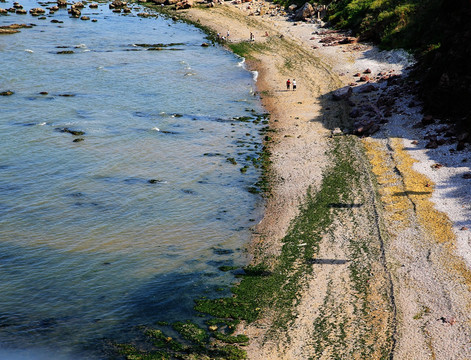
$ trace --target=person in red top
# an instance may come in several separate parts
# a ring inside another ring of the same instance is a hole
[[[288,90],[290,90],[290,85],[291,83],[289,78],[286,83],[287,89]]]

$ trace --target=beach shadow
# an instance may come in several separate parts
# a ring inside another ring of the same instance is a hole
[[[465,173],[471,173],[471,155],[469,151],[469,144],[465,146],[465,150],[458,150],[459,146],[457,138],[464,131],[447,119],[433,119],[432,124],[423,124],[424,115],[421,111],[421,100],[411,95],[407,79],[400,76],[393,75],[389,78],[370,83],[356,81],[354,87],[352,82],[351,96],[338,97],[340,88],[323,94],[319,96],[320,112],[318,116],[309,120],[311,122],[319,122],[327,129],[332,131],[330,137],[343,136],[369,137],[377,139],[404,138],[404,134],[409,134],[408,141],[413,140],[416,146],[408,145],[402,148],[407,151],[425,151],[430,161],[439,164],[443,163],[445,154],[447,157],[445,167],[457,170],[458,174],[435,186],[433,190],[396,192],[393,196],[428,195],[434,191],[440,191],[442,197],[454,200],[458,204],[471,201],[471,179],[465,179]],[[373,125],[374,131],[358,133],[358,120],[363,118],[368,120],[374,120]],[[329,204],[333,208],[341,208],[358,207],[360,204],[340,204]],[[471,219],[454,224],[460,227],[471,228]],[[430,137],[435,137],[441,140],[435,143],[436,148],[430,148]],[[376,53],[366,51],[364,56],[374,58]],[[391,64],[396,63],[393,57],[386,61]],[[447,170],[438,168],[437,172]],[[389,126],[390,121],[395,125]],[[412,128],[417,130],[407,131]]]
[[[354,204],[336,203],[332,203],[328,205],[330,206],[328,207],[335,208],[358,208],[363,206],[365,204]]]
[[[349,262],[351,260],[335,259],[311,259],[307,261],[309,264],[328,265],[343,265]]]
[[[403,192],[397,192],[392,195],[395,196],[401,196],[418,195],[425,195],[433,193],[430,191],[405,191]]]

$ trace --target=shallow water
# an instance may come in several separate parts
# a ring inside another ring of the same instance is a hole
[[[15,14],[0,17],[0,24],[33,23],[37,25],[18,34],[0,37],[0,91],[13,90],[15,95],[0,97],[0,359],[62,359],[100,358],[101,339],[126,340],[131,329],[138,324],[152,325],[158,320],[172,321],[193,316],[193,299],[198,296],[214,294],[214,290],[232,282],[232,275],[218,271],[220,265],[241,264],[246,260],[240,249],[250,236],[249,228],[260,218],[260,198],[246,190],[257,181],[260,172],[251,165],[244,175],[240,170],[260,148],[259,124],[237,121],[233,118],[263,111],[253,94],[253,75],[241,67],[241,60],[218,46],[203,48],[204,33],[188,25],[163,18],[138,18],[137,9],[127,16],[111,13],[106,4],[97,9],[84,9],[81,13],[99,21],[95,23],[70,18],[64,9],[44,20]],[[155,52],[134,44],[177,44]],[[37,3],[21,1],[26,10],[36,7]],[[85,133],[77,136],[61,130],[65,128]],[[234,156],[237,166],[225,160]],[[13,2],[5,2],[0,7],[9,8]],[[57,54],[71,49],[74,54]],[[53,18],[64,23],[50,23]]]

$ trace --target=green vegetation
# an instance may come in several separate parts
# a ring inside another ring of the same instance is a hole
[[[233,297],[213,299],[201,299],[196,301],[196,309],[201,312],[207,313],[217,318],[243,320],[250,323],[258,319],[262,310],[268,308],[277,313],[274,326],[274,330],[287,327],[294,318],[293,307],[297,302],[303,276],[311,270],[311,262],[317,253],[323,233],[332,223],[334,215],[331,204],[349,201],[351,183],[358,175],[358,171],[351,162],[347,144],[342,140],[335,140],[335,148],[332,159],[339,159],[334,167],[325,175],[322,187],[317,193],[309,192],[305,204],[283,241],[282,253],[275,264],[271,264],[272,259],[266,259],[262,258],[260,263],[246,267],[240,283],[232,289]],[[359,284],[364,277],[358,276],[358,286],[367,286]]]
[[[242,320],[250,323],[258,319],[266,308],[275,313],[274,323],[269,333],[274,334],[287,328],[295,318],[294,310],[299,298],[304,276],[312,270],[312,261],[316,256],[321,239],[332,224],[337,210],[332,208],[331,204],[353,202],[351,187],[358,177],[360,171],[350,160],[352,156],[350,152],[351,142],[355,140],[344,137],[332,139],[333,147],[332,159],[335,163],[330,170],[326,172],[321,189],[316,192],[310,190],[297,218],[293,222],[283,242],[282,252],[276,261],[261,254],[256,254],[259,263],[245,267],[239,284],[233,287],[231,296],[211,299],[203,298],[195,300],[195,310],[212,316],[206,321],[208,331],[190,322],[172,324],[172,328],[178,332],[181,338],[179,342],[167,336],[160,330],[146,329],[144,333],[155,349],[144,351],[132,346],[118,346],[119,352],[129,359],[153,359],[184,358],[182,354],[196,354],[202,358],[206,356],[217,359],[246,359],[246,352],[238,346],[247,344],[250,340],[244,335],[232,335],[236,327]],[[365,291],[370,272],[363,274],[363,269],[352,269],[355,286],[359,292]],[[231,271],[233,267],[225,267],[220,270]]]
[[[228,46],[231,50],[234,53],[239,56],[246,58],[251,58],[251,53],[254,52],[263,52],[266,48],[268,46],[264,45],[266,44],[247,41],[243,41],[241,42],[233,43],[229,43]]]
[[[331,3],[328,18],[338,29],[352,29],[355,33],[366,39],[372,40],[387,48],[401,47],[411,50],[425,50],[433,44],[438,44],[442,35],[441,31],[439,10],[444,0],[344,0]]]

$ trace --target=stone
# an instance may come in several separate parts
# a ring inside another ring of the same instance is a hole
[[[69,13],[73,16],[71,17],[79,18],[81,15],[81,11],[79,9],[72,7],[69,9]]]
[[[0,35],[12,34],[20,32],[19,30],[11,29],[6,29],[0,28]]]
[[[372,84],[366,84],[360,89],[360,93],[369,93],[377,90],[376,86]]]
[[[45,12],[45,10],[41,8],[33,8],[29,10],[30,14],[44,14]]]
[[[120,8],[126,6],[127,4],[128,3],[120,0],[115,0],[110,4],[116,8]]]
[[[364,82],[366,82],[370,80],[370,77],[368,75],[364,75],[360,77],[359,81]]]
[[[80,18],[80,19],[84,21],[90,20],[90,17],[89,16],[85,16],[85,15]]]
[[[334,91],[332,95],[333,100],[340,101],[338,100],[348,99],[351,95],[353,91],[353,90],[350,86],[347,86],[343,87]]]
[[[96,3],[91,3],[89,6],[89,8],[98,8],[98,4]]]
[[[355,42],[356,40],[356,38],[352,37],[346,37],[344,38],[339,40],[338,43],[339,44],[351,44]]]
[[[365,70],[364,73],[365,74],[371,74],[372,70],[371,72],[371,68],[370,70],[369,68]]]
[[[8,90],[6,91],[0,92],[0,96],[10,96],[14,94],[14,92],[10,90]]]
[[[294,20],[304,20],[313,16],[314,14],[314,10],[311,4],[307,2],[298,10],[297,10],[294,16]]]
[[[291,12],[293,12],[299,7],[295,4],[291,4],[288,8],[288,10]]]
[[[66,7],[67,5],[67,0],[57,0],[57,6],[60,7]]]

